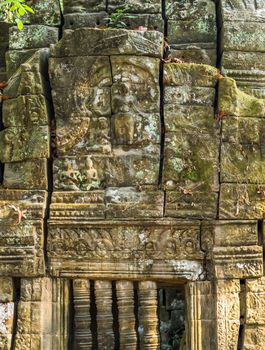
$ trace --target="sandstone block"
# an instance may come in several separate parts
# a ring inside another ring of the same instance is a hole
[[[9,31],[9,48],[13,50],[30,49],[47,47],[51,44],[57,43],[58,39],[58,28],[50,27],[41,24],[41,25],[34,24],[29,26],[25,24],[23,31],[19,31],[17,27],[11,27]]]
[[[169,86],[173,85],[174,86],[180,86],[184,85],[206,87],[214,87],[216,83],[217,79],[217,69],[213,67],[206,65],[191,64],[183,63],[179,64],[173,63],[166,63],[163,68],[164,68],[164,85]]]
[[[87,192],[83,191],[69,192],[66,191],[62,192],[53,192],[52,197],[50,208],[50,220],[58,220],[60,221],[63,217],[64,220],[75,220],[73,221],[81,220],[85,220],[89,217],[91,219],[105,219],[105,191],[96,190]]]
[[[87,12],[92,12],[105,11],[106,7],[106,0],[89,0],[91,1],[83,0],[65,0],[64,3],[64,13],[68,13]]]
[[[73,157],[58,158],[54,160],[53,166],[54,186],[54,190],[65,191],[95,190],[103,187],[105,182],[106,172],[106,158],[103,156],[87,156],[75,158]]]
[[[102,116],[101,117],[83,118],[63,119],[57,119],[56,128],[56,150],[58,156],[66,156],[101,154],[108,154],[111,152],[110,131],[110,119]]]
[[[53,57],[72,56],[97,55],[99,51],[103,55],[115,55],[119,54],[124,55],[135,55],[157,57],[162,57],[163,49],[163,34],[156,31],[133,31],[121,29],[104,29],[84,28],[80,28],[74,31],[70,30],[66,30],[63,37],[57,45],[52,46],[51,53]],[[82,45],[78,44],[82,41]]]
[[[10,127],[27,126],[29,127],[33,125],[47,125],[49,121],[48,105],[47,101],[43,95],[29,95],[23,96],[23,95],[16,98],[4,101],[3,106],[3,123],[5,127]]]
[[[108,10],[111,12],[117,10],[115,9],[123,8],[125,7],[128,12],[133,13],[161,13],[162,8],[161,7],[161,1],[159,0],[142,0],[138,1],[130,0],[109,0],[108,3]]]
[[[152,217],[159,217],[163,216],[164,194],[162,191],[146,190],[136,190],[135,188],[129,187],[118,188],[114,187],[107,188],[105,193],[106,211],[106,218],[124,218],[128,217],[137,218],[141,217],[145,218]]]
[[[264,199],[265,195],[264,190],[265,186],[261,185],[249,184],[234,184],[224,183],[221,184],[220,197],[220,205],[219,214],[221,219],[262,219],[265,211],[265,201]]]
[[[0,132],[0,159],[3,163],[14,162],[38,158],[49,158],[50,154],[49,137],[49,130],[48,126],[34,126],[33,128],[27,129],[23,127],[11,127],[4,130]]]
[[[4,174],[3,185],[5,188],[16,189],[33,189],[48,190],[48,178],[47,159],[35,159],[19,162],[9,163],[5,163],[5,169]]]

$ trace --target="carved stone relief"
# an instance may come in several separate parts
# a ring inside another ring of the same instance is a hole
[[[9,37],[9,50],[6,55],[8,83],[0,85],[1,110],[0,155],[0,222],[0,348],[6,350],[112,349],[213,350],[263,350],[265,337],[264,240],[265,181],[264,174],[265,115],[264,70],[264,4],[252,1],[146,1],[138,0],[64,1],[64,11],[57,1],[50,2],[37,0],[32,5],[37,13],[26,18],[24,32],[11,27]],[[125,28],[108,28],[106,17],[113,17],[121,7],[126,11],[123,16]],[[181,298],[171,296],[180,293]]]

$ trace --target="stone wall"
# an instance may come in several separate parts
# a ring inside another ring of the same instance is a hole
[[[32,4],[37,13],[28,17],[23,31],[1,26],[1,38],[9,38],[8,52],[5,39],[1,42],[0,68],[2,80],[8,77],[7,87],[1,91],[0,156],[1,165],[0,212],[0,349],[8,350],[67,349],[260,350],[264,349],[265,333],[265,300],[263,219],[265,210],[264,148],[265,143],[264,42],[265,5],[261,2],[217,1],[148,0],[106,1],[65,0],[63,5],[58,1],[36,1]],[[130,17],[124,18],[127,28],[111,29],[106,27],[106,18],[125,5]]]

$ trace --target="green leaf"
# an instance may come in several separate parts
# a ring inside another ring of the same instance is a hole
[[[18,8],[17,4],[15,4],[12,6],[11,7],[9,10],[9,11],[13,12]]]
[[[23,30],[23,28],[24,26],[22,21],[20,21],[17,23],[17,27],[19,30]]]
[[[21,8],[20,9],[19,7],[18,12],[20,16],[24,16],[25,12],[26,13],[25,9]]]
[[[26,11],[31,13],[34,14],[35,12],[31,7],[25,4],[23,4],[23,6]]]

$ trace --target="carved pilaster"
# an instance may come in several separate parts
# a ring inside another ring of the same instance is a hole
[[[216,296],[215,302],[216,314],[216,350],[222,350],[227,349],[236,350],[239,336],[240,318],[240,299],[239,301],[240,284],[239,280],[217,280],[215,285],[216,291],[215,290]]]
[[[213,300],[212,296],[213,290],[211,282],[207,281],[199,282],[190,282],[186,285],[187,315],[187,325],[186,330],[187,338],[186,336],[188,350],[205,350],[203,349],[214,350],[215,348],[215,340],[212,336],[214,330],[213,326],[214,326],[213,318],[214,320],[214,307]]]
[[[159,347],[158,318],[157,313],[157,308],[158,304],[157,299],[157,286],[155,282],[149,281],[143,281],[139,283],[139,328],[138,330],[140,338],[140,346],[142,350],[157,350]]]
[[[69,317],[68,313],[69,305],[69,283],[64,279],[38,278],[32,279],[21,279],[21,296],[18,305],[18,312],[15,339],[15,350],[58,350],[67,349],[68,345],[68,333]]]
[[[5,350],[11,350],[12,334],[13,330],[14,310],[15,310],[14,303],[14,287],[12,278],[8,277],[0,277],[0,349]]]
[[[137,347],[137,339],[135,327],[134,301],[134,295],[133,282],[127,281],[117,281],[116,285],[118,304],[119,320],[119,324],[120,348],[126,350],[135,350]]]
[[[75,312],[75,349],[92,349],[92,337],[90,327],[91,323],[90,310],[90,282],[87,280],[81,279],[77,279],[73,281],[74,306]]]
[[[97,313],[97,319],[98,341],[98,349],[103,350],[109,350],[114,348],[114,337],[113,326],[112,303],[112,285],[111,281],[106,281],[96,280],[95,283],[95,290]]]

